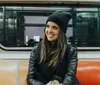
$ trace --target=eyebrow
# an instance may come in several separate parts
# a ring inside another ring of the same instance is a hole
[[[60,28],[59,26],[55,25],[54,25],[51,27],[55,27]],[[49,24],[46,24],[46,26],[50,26]]]

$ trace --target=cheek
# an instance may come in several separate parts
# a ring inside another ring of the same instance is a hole
[[[44,32],[47,30],[45,27]]]
[[[44,28],[44,33],[46,29],[47,28]]]
[[[44,33],[47,34],[47,29],[45,29]]]
[[[56,36],[58,39],[59,35],[59,34],[57,34]]]
[[[60,32],[59,33],[59,30],[56,34],[58,37]]]

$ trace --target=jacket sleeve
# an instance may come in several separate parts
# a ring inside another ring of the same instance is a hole
[[[38,52],[37,49],[38,51],[38,46],[36,49],[31,51],[29,63],[28,73],[27,78],[27,85],[45,85],[45,84],[35,79],[36,74],[38,74],[39,76],[41,75],[37,72],[36,68],[37,60],[36,62],[37,57],[36,59],[37,55],[36,57],[36,52]],[[34,52],[35,50],[35,54]]]
[[[66,74],[63,82],[62,85],[73,85],[75,76],[76,76],[77,64],[78,61],[77,56],[77,48],[72,46],[70,47],[69,56],[68,55],[69,58],[68,71]]]

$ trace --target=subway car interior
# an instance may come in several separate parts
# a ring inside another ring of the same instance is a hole
[[[64,3],[66,4],[58,3],[60,4],[54,3],[48,3],[50,4],[45,3],[44,5],[40,4],[13,4],[15,5],[9,4],[11,5],[4,4],[0,6],[0,85],[27,85],[26,82],[26,77],[28,69],[28,62],[30,57],[30,53],[32,49],[35,49],[38,44],[42,39],[43,37],[46,20],[50,14],[57,10],[61,10],[68,11],[72,14],[72,18],[69,23],[68,25],[68,29],[66,35],[68,39],[68,43],[76,45],[78,49],[78,64],[77,73],[76,75],[82,85],[100,85],[100,5],[98,4],[90,3],[92,4],[70,4]]]

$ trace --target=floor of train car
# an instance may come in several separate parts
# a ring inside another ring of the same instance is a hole
[[[26,77],[28,69],[28,61],[20,61],[10,60],[12,61],[5,60],[1,60],[0,63],[0,85],[27,85],[26,82]],[[100,78],[100,62],[92,61],[93,62],[87,61],[79,61],[77,71],[77,76],[80,81],[82,85],[100,85],[100,80],[99,82]]]

